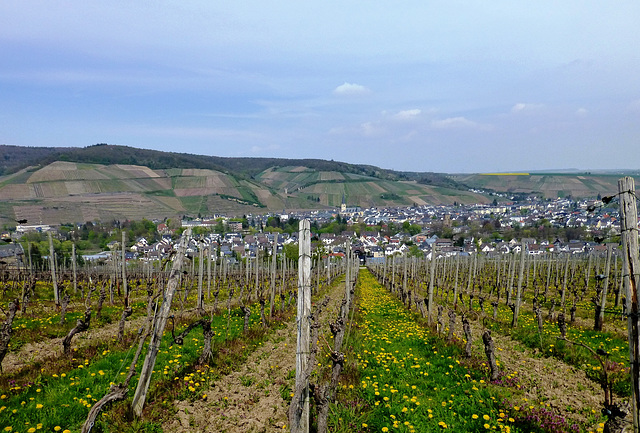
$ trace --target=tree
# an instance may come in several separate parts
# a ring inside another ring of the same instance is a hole
[[[424,254],[422,250],[416,245],[412,245],[409,249],[408,254],[409,257],[413,257],[422,258],[424,257]]]
[[[297,262],[299,257],[299,249],[298,244],[289,243],[284,245],[284,252],[286,260],[290,261],[294,261]]]

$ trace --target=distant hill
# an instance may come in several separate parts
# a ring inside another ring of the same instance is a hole
[[[27,219],[31,223],[59,223],[117,219],[158,218],[217,214],[238,215],[271,211],[310,209],[337,209],[345,197],[347,206],[374,207],[406,206],[429,204],[434,205],[488,203],[494,200],[508,201],[511,196],[535,195],[541,198],[571,197],[580,198],[609,195],[617,193],[617,180],[624,175],[637,175],[638,171],[587,172],[558,171],[551,173],[454,174],[392,171],[373,166],[314,159],[251,158],[231,158],[159,151],[112,145],[100,144],[83,148],[43,148],[0,145],[0,224],[14,224],[15,220]],[[494,193],[507,194],[496,197]]]
[[[571,197],[575,199],[582,198],[594,198],[599,195],[604,196],[618,193],[617,180],[626,175],[640,179],[638,172],[610,171],[612,172],[600,172],[596,174],[589,172],[552,172],[485,174],[468,174],[452,175],[451,178],[457,182],[463,183],[475,189],[480,189],[490,192],[513,194],[535,195],[541,198],[558,198]]]
[[[407,206],[415,204],[485,203],[490,200],[484,195],[470,192],[466,186],[443,174],[431,173],[396,172],[372,166],[314,159],[228,158],[165,152],[110,145],[95,145],[84,148],[30,148],[15,146],[0,146],[0,158],[6,161],[0,181],[0,222],[7,224],[22,218],[34,223],[84,222],[96,220],[157,218],[220,213],[235,215],[299,209],[334,209],[340,205],[344,196],[348,205],[365,207]]]
[[[11,173],[38,163],[53,155],[57,155],[63,152],[73,150],[70,148],[43,147],[31,147],[0,145],[0,176]]]

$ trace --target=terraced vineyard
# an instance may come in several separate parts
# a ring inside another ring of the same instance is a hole
[[[392,180],[364,174],[299,166],[269,167],[249,175],[221,169],[179,168],[170,164],[162,165],[161,159],[152,164],[155,168],[124,163],[115,163],[110,165],[63,161],[48,162],[41,167],[36,166],[24,168],[18,172],[0,177],[0,205],[7,211],[0,213],[0,222],[11,223],[15,220],[42,221],[65,223],[115,219],[172,218],[178,215],[214,214],[241,215],[263,210],[280,211],[284,209],[333,209],[341,205],[344,196],[350,206],[403,206],[419,204],[488,203],[488,197],[462,189],[426,185],[413,181]],[[126,151],[121,146],[109,150],[116,160],[123,159],[117,156]]]

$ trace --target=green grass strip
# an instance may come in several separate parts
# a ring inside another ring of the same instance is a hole
[[[344,395],[333,409],[331,416],[332,431],[392,432],[432,432],[448,430],[458,432],[477,432],[488,431],[513,432],[548,431],[531,424],[520,414],[521,408],[510,404],[518,390],[486,383],[486,370],[479,361],[466,360],[460,346],[447,344],[444,340],[431,334],[428,328],[418,323],[414,314],[408,311],[378,283],[368,271],[361,270],[358,284],[360,298],[358,327],[351,341],[358,366],[359,382],[343,386]]]

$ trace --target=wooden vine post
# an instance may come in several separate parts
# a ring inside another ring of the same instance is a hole
[[[199,247],[198,250],[199,255],[198,260],[198,290],[197,309],[200,314],[204,314],[204,301],[203,288],[204,266],[204,252],[205,246],[202,240],[198,244]]]
[[[346,308],[348,311],[350,300],[350,291],[351,269],[351,241],[347,240],[346,244],[345,257],[345,292]]]
[[[430,326],[433,319],[433,293],[434,289],[435,269],[435,263],[436,257],[435,246],[432,246],[432,249],[430,263],[430,280],[428,288],[427,320]]]
[[[270,304],[269,317],[272,318],[274,314],[275,302],[276,296],[276,287],[277,255],[278,237],[278,233],[274,233],[274,241],[272,249],[272,261],[271,265],[270,286]]]
[[[121,271],[122,279],[122,284],[124,295],[125,308],[129,305],[129,296],[127,283],[126,268],[126,233],[123,229],[122,233],[121,254],[122,267]]]
[[[49,259],[52,281],[53,283],[54,299],[56,306],[60,306],[59,291],[57,281],[56,273],[55,258],[55,253],[53,245],[52,235],[50,231],[46,233],[48,233],[49,248]]]
[[[523,241],[521,246],[519,276],[515,302],[513,311],[512,326],[513,328],[517,327],[519,313],[521,305],[523,279],[524,275],[525,259],[527,252],[527,243]]]
[[[309,386],[308,379],[305,375],[309,354],[310,322],[311,298],[310,282],[311,274],[311,253],[310,222],[306,219],[299,221],[299,258],[298,281],[297,318],[296,317],[297,331],[296,362],[296,389],[302,388],[303,392],[300,395],[300,401],[291,403],[297,405],[293,418],[290,420],[292,433],[307,433],[309,429]]]
[[[173,263],[169,278],[165,290],[163,302],[154,320],[153,329],[147,353],[140,375],[137,387],[133,398],[132,407],[135,414],[139,417],[141,416],[155,363],[165,326],[170,313],[171,303],[179,285],[181,270],[187,244],[191,234],[191,229],[189,227],[182,235]]]
[[[608,291],[610,273],[612,250],[612,245],[608,243],[607,247],[607,251],[603,285],[600,302],[600,309],[598,312],[598,317],[595,321],[595,330],[602,331],[604,323],[605,317],[606,299]]]
[[[77,293],[77,265],[76,250],[75,243],[73,243],[72,246],[72,261],[73,281],[74,293]]]
[[[618,180],[623,253],[624,266],[623,273],[627,302],[628,324],[628,335],[632,384],[632,405],[634,432],[639,433],[640,417],[640,374],[639,370],[640,352],[640,323],[638,303],[638,285],[640,281],[640,268],[638,234],[638,226],[637,207],[635,193],[635,183],[633,177],[625,177]]]

